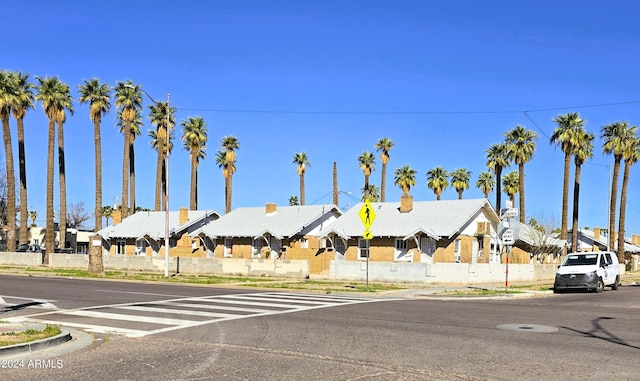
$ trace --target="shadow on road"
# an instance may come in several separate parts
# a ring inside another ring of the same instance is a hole
[[[587,332],[578,330],[573,328],[562,326],[558,328],[563,328],[573,332],[582,334],[586,336],[610,342],[616,344],[624,346],[635,349],[640,349],[640,347],[626,343],[624,340],[614,335],[601,325],[600,322],[603,320],[607,320],[616,319],[611,317],[600,317],[593,320],[592,323],[594,328],[592,330]]]

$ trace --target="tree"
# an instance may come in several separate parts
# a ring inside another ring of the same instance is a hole
[[[369,199],[369,177],[375,169],[375,157],[372,152],[364,151],[358,158],[359,167],[363,172],[364,176],[363,199],[365,200]]]
[[[222,150],[217,153],[216,160],[217,165],[223,169],[223,176],[225,179],[225,213],[230,213],[232,209],[232,177],[236,170],[235,161],[236,163],[236,152],[239,148],[240,144],[237,138],[233,136],[226,136],[221,139]]]
[[[534,131],[526,130],[523,126],[517,125],[516,127],[505,134],[506,142],[508,149],[508,158],[519,166],[519,214],[521,223],[525,223],[525,190],[524,181],[525,177],[524,172],[524,164],[530,161],[532,158],[536,149],[536,145],[535,141],[538,136]]]
[[[106,205],[102,207],[102,216],[105,217],[106,221],[106,225],[109,226],[109,218],[111,218],[113,211],[114,211],[112,206],[108,205]]]
[[[291,196],[289,199],[289,205],[292,206],[298,206],[299,204],[298,197],[296,196]]]
[[[19,180],[20,186],[19,190],[20,206],[20,219],[19,242],[23,243],[28,241],[28,212],[27,208],[28,202],[26,175],[26,158],[24,134],[24,118],[29,109],[34,109],[34,99],[33,84],[29,82],[29,75],[21,72],[12,73],[15,83],[14,90],[15,90],[12,107],[12,113],[17,122],[18,142],[19,170]]]
[[[637,127],[634,126],[629,128],[630,140],[623,153],[624,169],[622,187],[621,191],[620,210],[618,226],[618,242],[617,255],[619,259],[619,263],[624,263],[625,249],[625,228],[627,195],[629,176],[631,166],[640,160],[640,142],[637,133]]]
[[[550,144],[555,144],[559,146],[565,155],[564,160],[563,191],[562,209],[561,232],[560,239],[567,240],[568,212],[569,183],[570,173],[570,161],[576,146],[576,138],[578,135],[578,131],[583,129],[585,121],[581,119],[578,113],[568,113],[563,115],[559,115],[553,119],[557,126],[550,139]]]
[[[494,144],[485,151],[487,161],[486,164],[487,168],[492,169],[495,176],[496,192],[496,198],[495,209],[499,211],[501,208],[501,176],[503,168],[509,166],[508,151],[506,144]]]
[[[628,149],[633,140],[635,133],[635,128],[633,131],[626,121],[620,121],[602,127],[601,134],[601,138],[603,142],[603,152],[606,154],[613,154],[614,160],[613,180],[612,180],[609,215],[609,249],[614,251],[615,243],[615,216],[617,199],[617,189],[619,178],[619,171],[624,152]],[[619,261],[625,260],[619,257]]]
[[[408,165],[406,165],[400,168],[399,168],[394,171],[394,185],[400,187],[402,191],[404,196],[408,196],[410,191],[411,187],[416,185],[416,179],[417,171],[413,169]]]
[[[165,162],[166,157],[172,152],[176,109],[170,106],[168,102],[154,102],[149,108],[149,118],[152,125],[156,126],[155,137],[155,143],[152,141],[152,147],[156,149],[157,153],[156,175],[155,194],[155,211],[163,210],[164,206],[160,201],[166,197],[165,190],[166,192],[165,175],[166,175]]]
[[[85,222],[89,220],[92,217],[85,211],[83,202],[80,202],[76,204],[73,203],[69,205],[69,210],[67,215],[67,219],[69,222],[69,227],[77,229],[83,227]]]
[[[561,250],[558,246],[555,236],[558,230],[558,225],[556,220],[553,216],[547,217],[542,214],[534,218],[530,218],[528,225],[532,228],[530,230],[525,226],[521,226],[521,235],[524,229],[528,234],[529,238],[532,242],[531,253],[537,257],[537,262],[541,263],[545,263],[545,257],[551,255],[554,257],[559,254]],[[549,258],[549,263],[553,262],[553,258]]]
[[[134,85],[132,80],[125,81],[118,81],[115,90],[115,104],[117,109],[121,111],[121,117],[125,124],[123,129],[124,135],[123,163],[122,172],[122,219],[128,217],[129,213],[129,193],[130,163],[130,146],[131,140],[130,136],[131,128],[130,124],[136,117],[142,106],[142,91],[140,85]]]
[[[490,172],[484,171],[479,174],[476,184],[476,187],[479,188],[487,199],[489,198],[489,193],[492,192],[495,185],[495,180],[493,176]]]
[[[451,174],[451,186],[457,191],[458,195],[458,199],[462,199],[462,195],[464,191],[469,188],[470,180],[471,176],[471,172],[464,168],[460,168],[454,170]]]
[[[28,212],[29,217],[31,220],[32,221],[30,227],[37,227],[36,221],[38,213],[37,214],[37,210],[32,210]]]
[[[10,125],[9,126],[12,105],[16,103],[16,91],[17,86],[15,77],[12,73],[4,71],[0,71],[0,115],[4,145],[5,155],[7,190],[6,206],[7,218],[6,230],[7,234],[7,251],[12,252],[16,250],[16,239],[15,235],[16,227],[16,205],[14,165]]]
[[[132,120],[128,122],[123,119],[122,114],[122,110],[119,110],[116,117],[117,122],[116,124],[119,128],[119,133],[124,133],[124,127],[128,124],[130,129],[129,136],[129,179],[129,211],[133,213],[137,210],[136,199],[135,162],[135,143],[136,137],[141,135],[141,131],[140,129],[143,125],[139,110],[135,110],[135,115]]]
[[[82,85],[78,85],[79,96],[78,100],[81,104],[85,103],[89,103],[89,116],[94,125],[94,142],[95,164],[95,208],[94,212],[95,220],[95,231],[102,230],[102,169],[101,144],[101,125],[102,117],[109,112],[111,105],[111,91],[110,86],[105,83],[101,83],[96,77],[85,81]]]
[[[514,171],[511,171],[504,176],[502,180],[503,184],[504,192],[508,195],[510,200],[513,205],[515,201],[515,196],[519,190],[519,185],[518,172]]]
[[[35,77],[38,82],[36,86],[37,92],[35,96],[36,100],[41,102],[45,114],[48,120],[47,174],[46,197],[46,210],[45,235],[46,239],[45,246],[45,254],[44,263],[48,263],[48,254],[54,252],[54,239],[55,235],[54,228],[54,186],[53,182],[54,172],[55,127],[56,119],[57,121],[58,101],[63,85],[57,77]]]
[[[66,114],[67,110],[72,116],[74,112],[73,107],[73,98],[71,95],[70,87],[64,82],[60,82],[57,98],[57,105],[56,120],[58,127],[58,159],[59,179],[60,201],[59,205],[60,211],[59,223],[60,243],[64,249],[66,246],[67,208],[66,199],[66,173],[65,156],[64,133],[64,124],[66,121]]]
[[[382,165],[380,196],[381,203],[386,201],[386,181],[387,165],[390,159],[390,150],[394,147],[395,143],[390,139],[385,137],[378,140],[374,147],[380,153],[380,157]]]
[[[369,194],[368,198],[370,202],[378,202],[380,198],[380,188],[379,188],[374,184],[369,184]],[[363,195],[362,202],[367,201],[364,197],[364,188],[362,189]]]
[[[429,170],[427,173],[427,187],[435,193],[437,201],[441,199],[441,194],[449,187],[449,181],[448,179],[449,173],[443,168],[439,166]]]
[[[205,121],[202,117],[196,116],[198,117],[189,117],[188,119],[181,122],[183,129],[183,133],[182,140],[184,149],[189,151],[191,167],[190,194],[190,210],[197,210],[198,206],[198,194],[197,190],[198,180],[198,167],[200,159],[204,159],[206,155],[207,129]]]
[[[577,250],[578,231],[579,227],[578,223],[579,211],[579,198],[581,174],[581,168],[585,161],[593,156],[593,145],[594,135],[582,130],[576,135],[576,146],[574,150],[574,162],[575,166],[573,199],[572,230],[572,243],[571,252],[576,252]]]
[[[306,167],[311,165],[305,152],[301,152],[294,154],[292,163],[297,165],[297,174],[299,175],[300,197],[300,205],[305,205],[305,183],[304,179],[306,171]]]

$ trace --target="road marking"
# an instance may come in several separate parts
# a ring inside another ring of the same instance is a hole
[[[190,297],[185,295],[165,294],[156,293],[134,292],[123,291],[107,290],[97,289],[94,291],[99,292],[111,293],[126,294],[143,295],[156,296],[160,296],[177,297],[181,298]]]
[[[16,306],[16,303],[9,303],[5,300],[6,298],[11,299],[16,299],[20,301],[29,301],[32,303],[26,307],[40,307],[46,309],[58,309],[52,302],[57,302],[57,300],[38,299],[21,297],[8,295],[0,295],[0,304],[11,306]],[[24,304],[30,304],[28,303],[21,303]]]

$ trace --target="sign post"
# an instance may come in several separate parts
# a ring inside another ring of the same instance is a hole
[[[363,233],[363,239],[370,241],[373,237],[373,233],[369,230],[376,217],[376,214],[369,200],[366,200],[360,210],[359,213],[360,218],[363,223],[365,229]],[[368,277],[369,273],[369,260],[370,246],[367,251],[366,262],[366,291],[369,291]]]
[[[518,209],[512,207],[512,202],[508,201],[506,204],[507,208],[500,210],[500,217],[501,221],[498,227],[498,233],[503,243],[506,247],[505,270],[505,292],[508,292],[508,275],[509,257],[512,245],[514,245],[518,237],[519,231],[519,221],[515,219],[518,215]]]

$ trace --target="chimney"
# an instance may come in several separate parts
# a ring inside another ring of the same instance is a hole
[[[111,218],[112,216],[112,225],[116,225],[120,223],[122,220],[121,210],[113,210],[112,213]]]
[[[402,195],[401,197],[400,208],[400,212],[402,213],[406,213],[412,211],[413,207],[413,196],[409,195]]]
[[[271,214],[276,212],[276,204],[274,203],[266,203],[265,209],[265,213],[267,214]]]
[[[187,222],[188,220],[188,209],[186,208],[180,208],[179,213],[179,224],[183,224]]]
[[[594,237],[596,240],[600,239],[600,234],[601,232],[599,227],[595,227],[593,231],[594,233]]]

